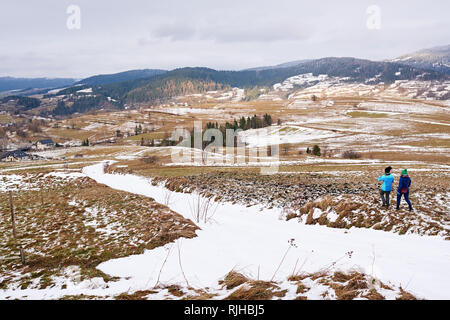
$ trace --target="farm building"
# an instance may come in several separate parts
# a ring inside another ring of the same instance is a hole
[[[16,151],[11,151],[2,153],[0,156],[1,161],[8,162],[20,161],[31,160],[32,158],[32,156],[20,150],[14,150]]]
[[[52,139],[43,139],[45,140],[40,140],[35,143],[35,149],[38,150],[43,150],[52,148],[56,145],[55,144]]]

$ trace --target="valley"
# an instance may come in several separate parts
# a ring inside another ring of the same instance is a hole
[[[235,300],[377,300],[448,299],[448,259],[450,232],[450,78],[445,72],[392,62],[379,62],[350,58],[327,58],[238,71],[220,71],[204,68],[134,70],[118,74],[93,76],[70,85],[27,95],[8,95],[0,100],[0,136],[3,153],[0,165],[0,299]],[[396,187],[402,170],[407,169],[411,180],[412,212],[403,201],[397,211],[396,189],[391,194],[390,207],[381,207],[378,178],[391,165]],[[16,231],[13,238],[11,208],[15,216]],[[18,256],[22,248],[26,263]]]

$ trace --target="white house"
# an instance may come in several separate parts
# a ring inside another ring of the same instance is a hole
[[[35,149],[38,150],[44,150],[52,148],[56,145],[55,144],[51,139],[43,139],[45,140],[40,140],[35,143]]]

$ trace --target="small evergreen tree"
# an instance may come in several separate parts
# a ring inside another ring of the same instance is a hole
[[[318,145],[314,145],[313,147],[312,154],[316,156],[320,156],[321,154],[321,150],[319,146]]]
[[[246,128],[246,121],[245,117],[241,117],[239,123],[239,127],[243,130],[247,129]]]
[[[266,113],[266,115],[265,113],[263,117],[264,121],[264,126],[271,126],[272,124],[272,119],[270,115]]]

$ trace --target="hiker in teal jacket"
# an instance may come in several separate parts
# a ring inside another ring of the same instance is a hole
[[[392,167],[388,166],[390,167],[385,168],[385,174],[379,177],[378,180],[383,182],[380,192],[382,202],[382,206],[385,206],[387,209],[389,206],[389,201],[390,203],[389,197],[392,190],[392,185],[394,181],[394,177],[392,176],[390,172],[392,168]]]

